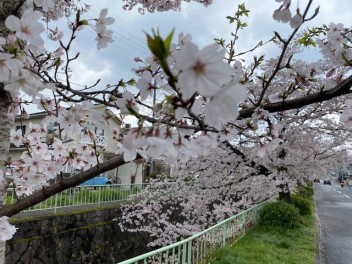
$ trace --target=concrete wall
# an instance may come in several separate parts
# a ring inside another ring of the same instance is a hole
[[[119,209],[106,209],[101,210],[63,215],[52,216],[44,218],[34,218],[25,220],[15,221],[16,228],[19,228],[13,239],[6,242],[6,252],[5,263],[8,264],[55,264],[103,263],[105,264],[116,263],[150,251],[146,246],[149,241],[149,235],[142,233],[135,233],[121,232],[117,221],[112,220],[120,215]]]

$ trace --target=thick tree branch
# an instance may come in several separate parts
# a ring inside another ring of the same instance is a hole
[[[327,101],[333,98],[351,93],[350,89],[352,86],[352,75],[346,79],[333,88],[328,90],[326,90],[308,95],[300,98],[283,101],[284,102],[266,104],[261,106],[264,109],[272,113],[288,110],[297,109],[309,105],[316,103]],[[245,108],[247,109],[240,110],[239,114],[239,118],[246,118],[251,117],[257,107]]]
[[[242,158],[243,161],[247,163],[249,167],[255,168],[260,172],[258,173],[265,175],[265,176],[269,176],[271,173],[271,171],[269,169],[262,165],[257,163],[252,160],[249,160],[241,151],[234,147],[231,143],[227,141],[223,141],[222,143],[234,153]]]

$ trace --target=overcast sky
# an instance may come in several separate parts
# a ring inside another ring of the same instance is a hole
[[[234,14],[237,9],[237,5],[244,2],[250,11],[249,18],[243,20],[250,25],[240,36],[238,51],[253,47],[260,40],[266,40],[273,36],[273,30],[280,32],[284,38],[293,31],[289,25],[275,22],[272,18],[272,13],[280,5],[273,0],[251,0],[247,1],[227,0],[214,0],[214,4],[207,8],[197,3],[184,3],[181,12],[154,13],[142,15],[138,13],[137,9],[125,12],[122,8],[123,1],[104,0],[94,1],[84,1],[92,5],[91,11],[87,14],[87,18],[98,17],[101,9],[106,8],[110,9],[108,15],[114,17],[116,21],[110,28],[114,31],[115,41],[105,49],[97,51],[94,31],[90,29],[82,31],[79,35],[74,47],[81,52],[80,60],[75,65],[73,76],[73,81],[79,85],[92,84],[98,77],[102,79],[102,85],[108,83],[117,83],[118,79],[134,77],[130,69],[138,65],[132,59],[137,56],[144,58],[149,56],[144,32],[150,33],[152,28],[160,30],[161,34],[165,36],[175,27],[176,33],[173,41],[177,41],[178,33],[182,32],[191,34],[195,43],[202,47],[211,43],[214,38],[229,38],[234,26],[229,24],[225,17]],[[328,24],[332,21],[343,23],[350,27],[352,20],[351,13],[352,0],[340,0],[336,1],[324,0],[315,0],[312,5],[311,14],[316,7],[320,5],[320,12],[317,18],[311,22],[308,26]],[[293,0],[291,9],[293,13],[298,1]],[[301,9],[309,1],[300,0]],[[269,47],[257,52],[270,53]]]
[[[214,38],[222,38],[229,39],[234,28],[234,24],[230,25],[225,17],[234,15],[237,9],[238,4],[245,3],[250,12],[249,17],[242,20],[250,26],[240,33],[236,48],[237,52],[252,48],[261,40],[265,41],[273,37],[273,31],[279,32],[283,38],[287,37],[292,31],[289,25],[276,22],[272,18],[273,11],[281,5],[273,0],[213,0],[213,4],[207,8],[197,3],[183,3],[181,12],[147,13],[143,15],[139,14],[137,9],[130,11],[124,11],[122,7],[124,3],[120,0],[82,0],[86,3],[92,5],[91,10],[83,17],[89,19],[98,18],[101,9],[106,8],[110,9],[108,15],[115,18],[115,23],[107,28],[114,30],[114,42],[105,49],[98,51],[95,39],[96,34],[93,29],[87,28],[79,32],[78,36],[73,45],[73,52],[80,52],[80,57],[72,66],[73,71],[71,81],[78,88],[91,85],[101,78],[99,88],[105,87],[106,84],[116,84],[121,79],[127,80],[136,77],[130,69],[140,66],[133,59],[138,56],[143,59],[150,56],[146,42],[145,32],[150,33],[152,29],[158,29],[163,37],[175,29],[174,42],[177,42],[179,33],[191,34],[194,42],[201,47],[212,44]],[[351,12],[352,0],[314,0],[311,10],[312,15],[316,7],[320,6],[320,12],[316,18],[303,27],[320,26],[331,22],[342,23],[346,26],[351,26],[352,22]],[[257,54],[268,54],[268,58],[279,52],[268,46],[257,50]],[[45,42],[55,50],[59,44],[49,40]],[[295,12],[297,5],[297,0],[292,0],[291,12]],[[63,19],[60,23],[60,29],[67,27],[67,21]],[[28,112],[38,112],[35,106],[27,108]],[[303,9],[308,0],[301,0],[299,6]],[[314,53],[307,54],[312,57]]]

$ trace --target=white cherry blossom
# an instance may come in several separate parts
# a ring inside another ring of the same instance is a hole
[[[11,143],[15,144],[14,145],[18,147],[23,144],[23,138],[22,133],[23,133],[21,129],[18,129],[16,132],[13,128],[11,131],[10,138]]]
[[[181,72],[178,78],[178,83],[180,91],[184,99],[188,99],[196,92],[205,96],[212,96],[220,90],[220,86],[230,81],[232,70],[230,66],[223,61],[224,50],[215,44],[208,46],[200,50],[196,45],[190,42],[183,46],[180,51],[176,55],[176,65]]]
[[[106,31],[106,26],[109,25],[113,24],[115,21],[116,20],[112,17],[106,17],[108,12],[108,8],[107,10],[106,8],[101,10],[98,20],[96,22],[96,31],[99,33],[97,34],[102,33]]]
[[[214,127],[218,129],[221,129],[223,125],[230,121],[236,120],[238,115],[238,104],[246,98],[246,91],[245,86],[238,83],[231,82],[225,86],[221,88],[221,89],[211,100],[205,107],[205,120],[209,125]]]
[[[13,57],[13,56],[7,53],[0,53],[0,81],[2,82],[6,82],[8,81],[10,77],[10,73],[13,71],[16,72],[22,67],[22,63],[18,60],[14,58]]]
[[[32,9],[28,9],[23,12],[21,19],[15,16],[11,15],[6,19],[5,23],[6,27],[15,32],[16,36],[22,40],[27,41],[31,44],[35,46],[43,46],[44,42],[40,35],[45,29],[43,25],[38,21],[42,16],[40,12],[31,10]]]
[[[105,48],[108,46],[108,43],[112,43],[113,41],[113,34],[112,30],[106,30],[102,32],[97,32],[96,40],[97,42],[97,46],[98,50]]]
[[[54,2],[51,0],[34,0],[35,5],[42,8],[44,12],[50,11],[49,10],[54,8],[55,6]]]
[[[303,22],[303,17],[298,11],[297,14],[290,19],[290,26],[293,28],[297,28],[301,26]]]
[[[152,74],[149,72],[151,71],[144,71],[142,77],[137,81],[136,86],[140,91],[141,100],[146,100],[146,98],[150,95],[151,95],[154,90],[153,79]]]
[[[14,225],[9,224],[8,220],[9,218],[5,216],[1,216],[3,217],[0,217],[0,241],[5,241],[11,239],[13,235],[16,231],[16,229]]]

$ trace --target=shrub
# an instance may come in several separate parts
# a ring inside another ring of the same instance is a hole
[[[261,225],[273,226],[277,226],[289,228],[293,228],[299,225],[301,220],[300,214],[298,209],[292,205],[287,203],[283,201],[278,201],[276,202],[270,203],[264,206],[260,212],[259,217]]]
[[[309,201],[305,198],[298,195],[300,194],[296,194],[291,196],[291,203],[300,210],[299,211],[299,212],[302,216],[309,215],[312,213],[311,207]]]
[[[306,187],[300,186],[298,187],[298,191],[303,197],[310,198],[314,195],[314,190],[312,184],[308,184]]]

